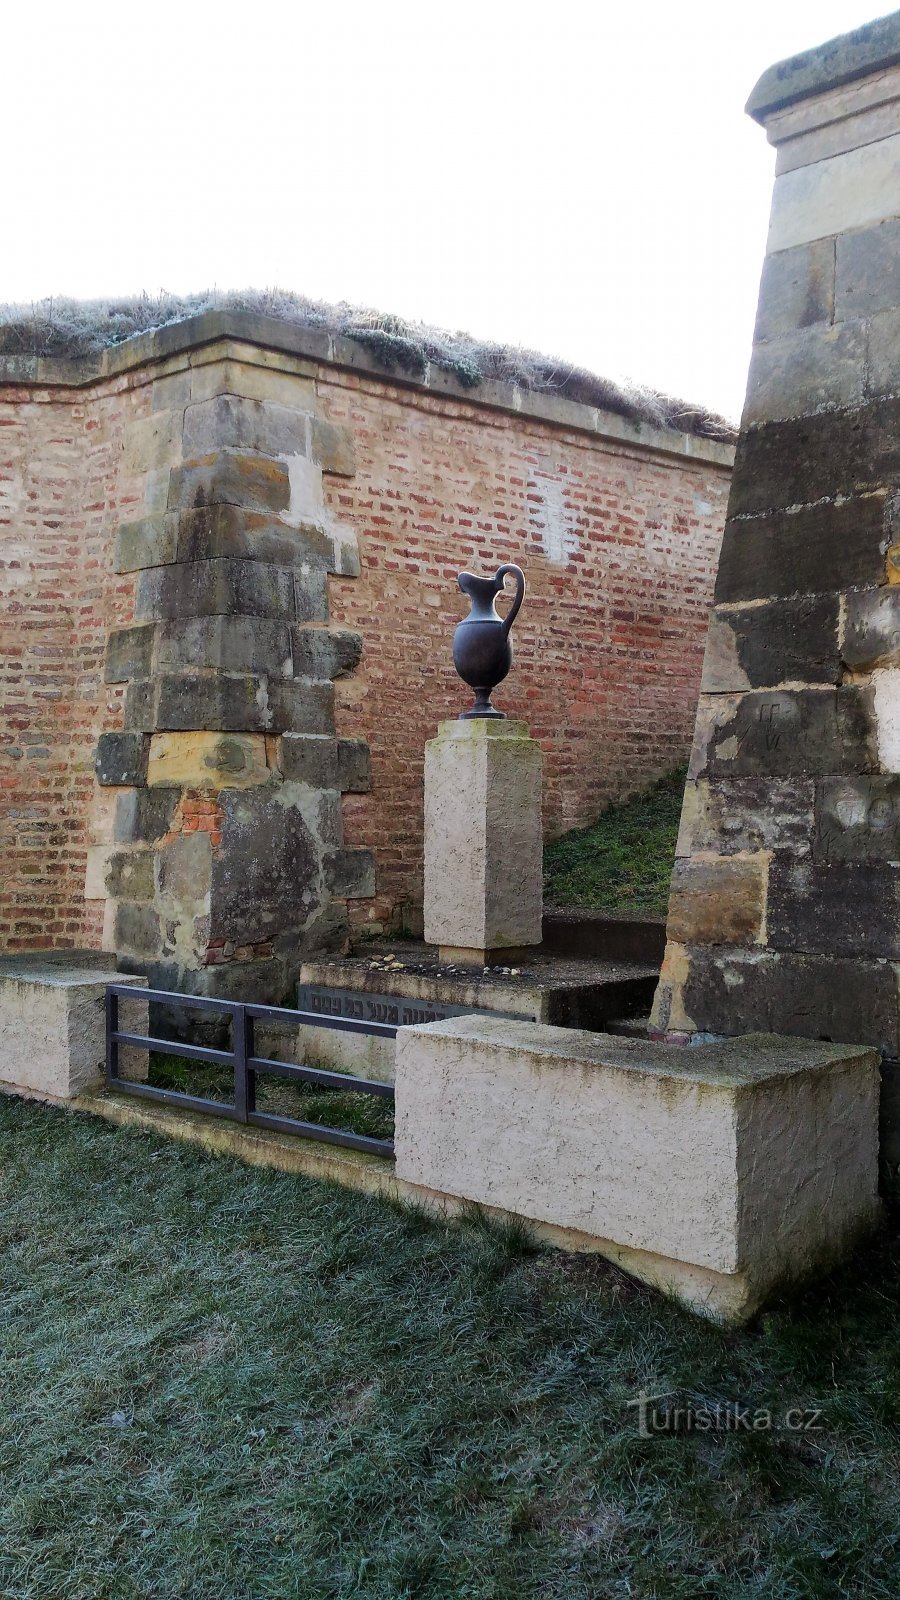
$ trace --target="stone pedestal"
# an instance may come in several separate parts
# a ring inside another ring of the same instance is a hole
[[[438,946],[442,961],[488,966],[519,957],[541,943],[542,892],[541,751],[522,721],[475,719],[441,723],[438,735],[425,746],[425,859],[424,930],[426,943]]]
[[[67,1101],[102,1080],[105,1060],[105,992],[108,984],[128,984],[136,989],[136,1002],[122,1000],[122,1025],[141,1033],[147,1032],[147,1004],[139,999],[147,980],[139,976],[124,977],[106,955],[90,952],[71,951],[8,956],[0,959],[0,1086],[52,1101]],[[122,1049],[122,1074],[132,1078],[147,1077],[147,1052]]]

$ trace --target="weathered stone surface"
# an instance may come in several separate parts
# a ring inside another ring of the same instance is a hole
[[[853,671],[866,672],[879,667],[900,665],[900,586],[890,585],[875,589],[859,590],[848,593],[845,598],[845,624],[842,651],[843,660]]]
[[[176,559],[177,535],[177,522],[166,513],[123,524],[117,532],[114,555],[114,571],[121,573],[164,565]]]
[[[815,831],[813,841],[814,858],[826,862],[900,862],[900,775],[861,775],[820,780],[815,787]]]
[[[672,877],[666,936],[677,942],[685,944],[752,944],[762,937],[765,911],[768,855],[759,853],[755,856],[677,859]]]
[[[286,784],[277,790],[226,790],[221,794],[223,843],[213,856],[210,904],[210,938],[231,940],[240,945],[269,939],[282,930],[303,925],[318,909],[324,894],[317,841],[292,785]]]
[[[204,731],[155,733],[151,739],[146,781],[151,785],[179,785],[191,788],[239,788],[266,783],[271,775],[267,764],[264,734],[222,733]]]
[[[836,240],[835,316],[842,321],[900,307],[900,219],[894,217],[872,228],[842,233]]]
[[[84,958],[88,953],[75,951],[4,958],[0,964],[0,1033],[4,1044],[0,1076],[5,1085],[55,1100],[68,1100],[102,1080],[105,1058],[105,989],[108,984],[130,983],[138,996],[147,981],[142,977],[129,978],[116,971],[114,958],[98,954],[91,965]],[[146,1004],[121,999],[120,1016],[125,1026],[140,1032],[146,1028]],[[127,1062],[129,1076],[139,1076]]]
[[[131,732],[144,733],[152,732],[156,726],[158,686],[155,679],[149,678],[140,680],[131,680],[128,684],[125,697],[123,720],[125,729]]]
[[[150,850],[119,851],[108,858],[105,881],[106,894],[116,899],[132,901],[149,901],[153,899],[154,889],[154,853]]]
[[[157,954],[161,947],[161,934],[159,918],[150,905],[127,902],[116,904],[114,927],[115,948],[138,958],[148,957]]]
[[[787,856],[775,855],[770,868],[766,921],[768,943],[771,949],[818,953],[834,956],[867,956],[900,958],[900,866],[882,861],[877,863],[795,861]]]
[[[878,1064],[874,1051],[759,1036],[685,1050],[526,1022],[471,1016],[399,1030],[396,1051],[396,1154],[398,1175],[416,1185],[593,1236],[603,1251],[706,1314],[738,1321],[757,1310],[770,1289],[834,1262],[878,1216],[877,1177]]]
[[[376,892],[375,858],[372,850],[341,848],[331,852],[326,859],[326,884],[330,892],[342,898],[359,899],[371,898]]]
[[[356,469],[352,435],[348,429],[334,424],[318,416],[312,418],[311,457],[324,471],[352,477]]]
[[[840,959],[823,955],[782,953],[773,951],[737,952],[699,947],[689,953],[689,965],[683,988],[684,1011],[707,1032],[735,1035],[763,1028],[803,1037],[823,1038],[839,1042],[868,1044],[895,1056],[900,1048],[900,1015],[896,968],[888,960]]]
[[[692,777],[797,776],[820,776],[867,772],[878,769],[872,690],[853,687],[779,691],[756,691],[740,696],[701,696],[690,771]]]
[[[216,615],[245,615],[293,620],[295,615],[295,575],[292,570],[252,561],[222,559],[191,563],[176,563],[163,568],[142,572],[138,580],[135,610],[136,620],[169,619]]]
[[[345,629],[296,626],[292,629],[293,647],[293,672],[295,676],[317,679],[334,679],[349,673],[358,665],[362,651],[362,639],[359,633]]]
[[[340,739],[338,743],[338,787],[342,792],[357,793],[368,793],[372,785],[371,754],[367,742],[362,739]]]
[[[869,228],[897,215],[900,210],[900,134],[848,152],[778,175],[774,187],[767,246],[769,254],[810,241],[828,238],[851,230]]]
[[[868,325],[868,353],[867,392],[872,396],[882,396],[896,393],[900,387],[900,308],[877,315],[870,319]]]
[[[238,506],[221,504],[170,514],[177,529],[176,553],[170,559],[186,562],[225,558],[256,560],[278,566],[306,568],[312,564],[328,569],[333,564],[333,540],[321,527],[311,525],[289,526],[268,515],[248,511]]]
[[[237,350],[244,359],[217,359],[201,362],[201,352],[195,352],[192,376],[191,400],[196,403],[219,394],[229,394],[252,399],[269,401],[296,410],[313,412],[316,402],[315,378],[292,370],[285,370],[290,360],[282,353],[275,357],[276,365],[266,365],[273,355],[248,345],[228,349]]]
[[[819,323],[831,323],[834,307],[834,248],[831,241],[821,240],[765,257],[763,266],[754,339],[757,343]]]
[[[287,732],[329,734],[334,733],[334,691],[332,683],[303,680],[288,682],[270,680],[268,684],[268,709],[270,720],[267,726],[274,732]]]
[[[477,952],[541,944],[542,901],[541,756],[539,744],[528,737],[526,723],[477,720],[440,723],[438,736],[425,745],[425,939],[440,947]]]
[[[884,552],[890,535],[886,526],[887,498],[883,492],[836,502],[832,501],[789,512],[782,511],[729,521],[725,528],[716,584],[716,603],[723,603],[838,590],[857,584],[881,582],[884,571]]]
[[[810,779],[794,778],[721,778],[691,782],[686,787],[676,855],[684,857],[696,852],[710,852],[722,855],[778,849],[791,850],[796,856],[809,853],[813,827],[814,782]]]
[[[742,426],[777,419],[801,417],[828,407],[860,405],[866,393],[866,327],[864,323],[854,322],[830,326],[822,324],[787,333],[755,346],[751,359]]]
[[[738,442],[728,516],[733,517],[810,504],[837,496],[856,495],[895,485],[900,467],[900,397],[875,401],[854,409],[829,411],[795,420],[767,422],[743,431]]]
[[[141,733],[109,732],[100,735],[95,756],[95,770],[98,783],[103,786],[119,786],[142,785],[146,778],[148,753],[148,739]]]
[[[760,123],[767,124],[774,113],[803,102],[814,96],[832,95],[840,87],[875,75],[900,62],[900,25],[895,11],[816,47],[794,55],[767,68],[754,87],[746,106],[747,113]],[[838,97],[838,109],[835,114],[843,114],[842,97]]]
[[[197,458],[226,449],[260,452],[266,456],[277,457],[308,454],[310,419],[307,413],[264,401],[227,394],[222,394],[187,407],[184,416],[184,455],[186,459]]]
[[[170,466],[181,458],[182,412],[177,410],[156,409],[148,416],[131,419],[125,433],[123,463],[126,472],[140,474],[153,469]]]
[[[173,788],[159,787],[154,789],[138,788],[118,797],[114,826],[114,838],[117,843],[153,843],[162,838],[169,830],[180,796],[180,790]]]
[[[179,835],[161,848],[158,855],[158,872],[161,910],[166,914],[175,907],[183,915],[209,914],[212,855],[210,836],[207,832],[197,832]]]
[[[327,622],[329,615],[329,606],[326,570],[314,566],[302,572],[294,573],[294,606],[297,622],[302,623]]]
[[[190,673],[163,674],[158,680],[158,697],[155,726],[158,730],[264,731],[272,729],[274,724],[269,704],[267,679],[258,676]]]
[[[107,640],[104,681],[108,683],[124,682],[130,679],[145,679],[151,674],[155,630],[152,623],[110,630]]]
[[[290,678],[294,672],[291,630],[289,623],[265,617],[232,616],[219,615],[169,620],[158,625],[157,669],[161,672],[196,669],[209,669],[228,673],[253,674]]]
[[[290,499],[290,489],[287,471],[282,466],[263,457],[232,454],[219,454],[210,459],[191,462],[172,470],[169,478],[168,509],[186,509],[217,504],[233,504],[257,512],[277,513],[287,509]]]
[[[775,687],[784,684],[840,683],[841,668],[838,644],[839,603],[837,594],[801,597],[738,610],[716,609],[711,617],[703,671],[702,690],[709,693],[738,692],[744,689]]]
[[[371,759],[368,746],[364,740],[338,740],[329,736],[285,733],[280,740],[278,764],[285,777],[320,789],[359,793],[368,792],[371,786]]]

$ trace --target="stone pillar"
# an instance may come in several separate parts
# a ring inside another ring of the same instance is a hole
[[[113,631],[108,641],[106,679],[125,686],[123,731],[101,736],[96,763],[98,783],[119,789],[110,838],[94,854],[88,870],[108,898],[104,946],[163,988],[274,1001],[290,996],[301,955],[341,945],[346,929],[346,899],[375,893],[371,852],[343,849],[340,794],[369,787],[368,747],[335,737],[333,681],[359,661],[360,636],[329,626],[328,574],[359,571],[353,535],[333,525],[323,491],[323,473],[353,474],[351,441],[321,415],[314,380],[288,358],[279,371],[267,366],[265,352],[223,344],[194,351],[189,368],[155,381],[152,415],[135,424],[127,448],[145,472],[145,515],[119,529],[116,570],[138,574],[134,625]]]
[[[900,951],[900,12],[776,67],[763,76],[747,106],[779,152],[747,394],[722,551],[669,909],[667,952],[654,1011],[655,1030],[673,1039],[761,1030],[877,1046],[888,1059],[898,1055]]]
[[[496,965],[531,952],[541,941],[542,891],[541,752],[523,722],[472,718],[441,723],[438,735],[425,746],[425,881],[424,934],[426,941],[439,946],[442,960],[471,965]]]

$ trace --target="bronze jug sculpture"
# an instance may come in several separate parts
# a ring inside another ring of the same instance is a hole
[[[458,675],[476,692],[474,706],[460,714],[461,719],[503,718],[506,714],[493,708],[490,702],[491,692],[509,673],[513,657],[509,633],[524,598],[526,579],[521,568],[513,563],[500,566],[493,578],[482,578],[466,571],[458,575],[458,585],[471,601],[471,614],[457,625],[453,641],[453,659]],[[504,591],[505,574],[512,574],[516,583],[516,593],[509,613],[502,619],[496,610],[496,598]]]

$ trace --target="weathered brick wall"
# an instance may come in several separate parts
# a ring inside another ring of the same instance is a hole
[[[489,572],[506,559],[526,567],[530,594],[515,631],[516,667],[497,701],[528,721],[546,751],[548,830],[589,822],[608,798],[638,788],[686,754],[730,468],[728,447],[644,427],[545,395],[520,399],[487,384],[476,401],[379,376],[368,359],[263,319],[215,315],[111,350],[92,363],[31,363],[23,382],[10,361],[0,379],[0,780],[2,786],[0,948],[106,946],[145,965],[156,947],[187,951],[178,982],[192,963],[266,964],[272,941],[215,929],[227,878],[236,892],[247,871],[227,875],[229,796],[246,786],[209,767],[221,734],[241,736],[259,766],[260,796],[296,794],[328,821],[325,923],[338,929],[342,916],[375,923],[415,922],[420,908],[423,744],[467,699],[449,661],[453,626],[465,609],[454,579],[463,566]],[[213,871],[209,885],[185,884],[176,905],[160,853],[187,833],[209,832]],[[178,781],[158,764],[175,739],[179,752]],[[264,865],[265,826],[248,866]],[[367,848],[376,851],[377,894],[372,893]],[[253,499],[263,478],[279,504]],[[368,763],[361,740],[371,746],[374,789],[367,794]],[[294,664],[282,665],[288,636]]]
[[[84,900],[87,851],[96,796],[93,758],[99,732],[117,726],[122,692],[103,683],[104,656],[109,629],[131,615],[134,581],[114,573],[112,551],[117,523],[130,513],[139,491],[124,454],[127,421],[144,413],[149,390],[119,381],[82,392],[66,388],[6,388],[0,396],[0,947],[23,949],[99,947],[103,904]]]
[[[332,579],[332,615],[364,638],[360,667],[337,685],[339,731],[366,738],[372,752],[373,793],[344,802],[347,838],[377,850],[378,897],[354,908],[357,920],[390,920],[401,908],[417,928],[422,896],[423,747],[441,719],[454,716],[472,699],[449,659],[453,628],[468,608],[454,581],[459,569],[492,572],[505,560],[520,563],[527,573],[528,594],[512,634],[516,658],[510,678],[495,694],[496,705],[528,722],[545,755],[545,828],[550,835],[592,822],[607,801],[634,792],[688,756],[730,472],[725,450],[707,447],[708,459],[691,460],[524,416],[433,397],[336,371],[317,386],[329,415],[353,432],[356,475],[331,483],[333,516],[358,531],[362,572],[357,580]]]

